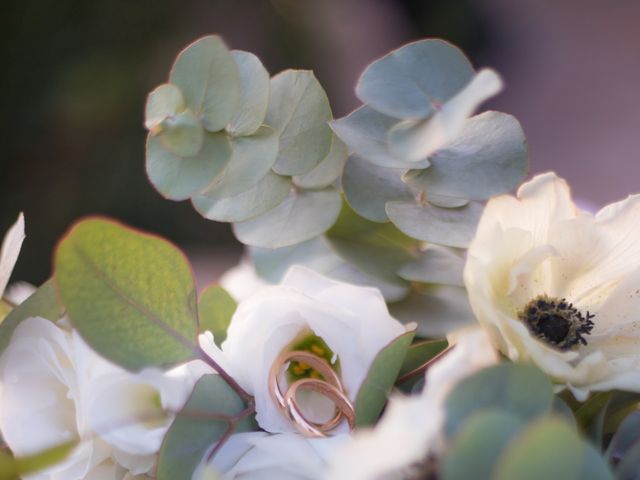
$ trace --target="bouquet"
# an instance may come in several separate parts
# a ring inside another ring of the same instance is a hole
[[[640,479],[640,197],[632,196],[592,214],[575,206],[567,183],[550,172],[525,180],[528,169],[527,142],[516,118],[497,111],[476,112],[482,103],[502,90],[501,77],[491,69],[476,70],[461,51],[447,42],[428,38],[403,46],[368,65],[355,87],[362,106],[344,118],[334,119],[327,96],[312,71],[286,70],[272,77],[253,53],[229,49],[218,35],[198,39],[178,54],[167,80],[149,94],[145,108],[147,175],[158,193],[171,201],[189,200],[205,220],[230,223],[236,238],[246,247],[244,259],[216,284],[198,291],[187,257],[170,242],[107,218],[88,217],[72,225],[54,250],[52,278],[39,287],[6,286],[26,233],[22,214],[6,234],[0,257],[0,290],[3,294],[0,329],[0,477],[50,480],[371,479]]]

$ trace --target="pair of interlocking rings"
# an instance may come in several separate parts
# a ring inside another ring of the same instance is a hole
[[[355,426],[355,414],[353,405],[344,392],[341,380],[325,359],[306,351],[284,352],[277,357],[272,366],[269,375],[269,390],[274,401],[279,408],[298,430],[302,434],[308,437],[325,437],[345,419],[351,431]],[[335,412],[332,418],[322,423],[316,422],[306,418],[296,400],[296,396],[299,390],[307,390],[314,391],[333,401],[335,408]],[[321,375],[324,379],[306,378],[300,379],[290,384],[283,395],[279,379],[291,361],[304,362]]]

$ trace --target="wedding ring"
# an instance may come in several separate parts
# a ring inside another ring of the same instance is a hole
[[[337,388],[333,385],[325,381],[307,378],[298,380],[291,384],[284,397],[284,401],[286,406],[286,413],[301,434],[310,437],[327,437],[326,433],[334,428],[339,424],[343,417],[347,420],[350,430],[355,429],[355,411],[350,401],[343,391]],[[296,394],[300,389],[314,391],[330,399],[334,404],[337,411],[336,416],[330,420],[321,424],[314,422],[308,420],[301,411],[296,401]]]

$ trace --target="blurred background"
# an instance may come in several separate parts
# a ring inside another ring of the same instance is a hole
[[[505,78],[506,90],[484,107],[513,113],[522,123],[530,144],[531,174],[552,169],[568,179],[582,204],[595,208],[640,190],[640,28],[640,1],[632,0],[231,0],[112,0],[100,3],[78,0],[26,0],[5,2],[0,22],[0,54],[3,64],[0,86],[2,98],[0,176],[0,230],[3,234],[21,210],[26,214],[27,238],[12,278],[39,284],[49,276],[54,244],[74,220],[91,213],[105,214],[165,236],[186,249],[196,264],[201,287],[237,261],[241,249],[226,225],[203,220],[187,202],[171,202],[158,195],[145,177],[143,111],[146,93],[166,79],[173,60],[181,48],[203,34],[220,33],[230,47],[257,53],[272,75],[285,68],[312,68],[329,94],[335,117],[344,116],[359,104],[352,91],[359,74],[369,62],[408,41],[429,36],[446,38],[461,47],[477,66],[494,66]]]

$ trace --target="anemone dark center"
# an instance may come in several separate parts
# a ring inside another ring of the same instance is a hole
[[[544,295],[540,295],[529,302],[518,315],[520,320],[524,322],[534,335],[555,347],[565,351],[578,344],[588,344],[584,336],[589,335],[594,325],[592,320],[595,316],[587,312],[583,314],[564,299],[557,299]]]

